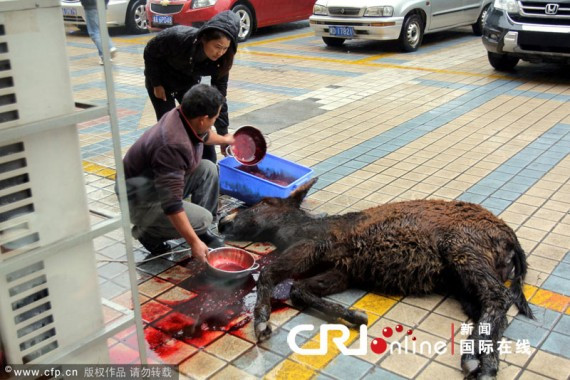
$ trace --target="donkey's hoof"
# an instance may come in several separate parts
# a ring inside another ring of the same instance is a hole
[[[469,358],[467,359],[462,361],[461,365],[466,379],[471,378],[476,378],[476,376],[474,376],[479,369],[479,360],[475,358]]]
[[[479,377],[478,375],[477,380],[496,380],[496,376],[491,375],[487,374],[479,374]]]
[[[351,314],[349,322],[350,322],[356,325],[363,325],[361,324],[367,325],[368,323],[368,317],[366,313],[362,311],[356,310],[351,310],[350,313]]]
[[[255,324],[255,334],[259,342],[267,340],[271,336],[272,330],[270,325],[266,322],[262,322]]]

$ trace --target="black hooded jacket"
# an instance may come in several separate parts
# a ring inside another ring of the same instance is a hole
[[[145,76],[151,87],[164,86],[166,93],[180,92],[184,93],[190,88],[200,82],[202,76],[211,76],[211,85],[217,88],[225,98],[227,94],[227,88],[229,75],[218,76],[220,64],[204,57],[200,37],[203,32],[208,29],[218,29],[230,37],[230,49],[235,53],[237,49],[237,45],[239,29],[239,17],[231,11],[224,11],[215,16],[199,28],[178,25],[161,31],[147,43],[144,51],[145,71]],[[215,125],[218,133],[223,135],[228,132],[229,121],[227,104],[225,102]]]

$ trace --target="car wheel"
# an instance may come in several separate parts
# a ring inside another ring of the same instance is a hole
[[[344,38],[324,37],[322,37],[322,38],[324,42],[327,46],[335,47],[339,47],[342,46],[345,40]]]
[[[481,36],[483,32],[483,28],[486,17],[488,13],[489,8],[489,4],[485,7],[484,7],[476,23],[472,24],[472,26],[473,34],[477,36]]]
[[[238,15],[240,20],[240,26],[238,36],[238,41],[241,42],[246,41],[250,37],[253,32],[254,26],[254,21],[251,10],[247,6],[239,4],[232,8],[232,11]]]
[[[399,41],[401,49],[406,52],[412,52],[417,50],[421,44],[423,37],[423,24],[422,20],[420,16],[416,14],[412,14],[407,16],[404,22],[400,36]]]
[[[148,33],[147,24],[147,17],[145,8],[146,0],[132,0],[128,8],[126,18],[126,28],[129,33],[138,34]]]
[[[81,32],[85,33],[89,32],[87,30],[87,26],[85,25],[76,25],[76,26]]]
[[[517,64],[519,62],[519,58],[518,58],[504,54],[500,54],[491,52],[488,52],[488,59],[490,63],[496,70],[501,71],[509,71],[513,69]]]

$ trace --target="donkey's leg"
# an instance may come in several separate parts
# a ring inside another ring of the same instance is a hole
[[[464,354],[461,359],[462,367],[468,379],[474,378],[481,379],[494,379],[498,370],[498,359],[497,342],[501,337],[507,325],[506,313],[512,302],[508,288],[498,279],[493,269],[489,266],[482,253],[474,253],[472,246],[467,254],[461,256],[469,260],[458,260],[454,262],[454,268],[457,272],[464,288],[476,297],[481,306],[480,318],[475,321],[474,329],[469,339],[473,340],[474,354]],[[482,343],[491,343],[490,347],[483,349]]]
[[[272,263],[262,269],[257,284],[257,298],[256,305],[254,309],[254,329],[258,340],[265,340],[271,335],[271,328],[268,323],[271,311],[271,296],[275,286],[282,281],[286,279],[305,272],[318,263],[319,257],[318,246],[316,242],[311,240],[302,240],[288,248]]]
[[[328,271],[307,279],[295,281],[291,289],[291,299],[295,304],[312,307],[324,313],[328,316],[336,318],[341,318],[353,324],[367,324],[368,320],[366,313],[360,311],[352,310],[333,302],[325,300],[320,297],[341,292],[347,289],[349,285],[348,274],[337,269],[332,269]]]

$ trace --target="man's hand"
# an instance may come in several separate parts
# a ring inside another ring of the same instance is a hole
[[[198,260],[202,263],[207,263],[208,248],[206,244],[197,238],[192,244],[190,244],[192,255],[192,256]]]
[[[220,151],[223,156],[227,156],[227,149],[229,146],[229,144],[221,144],[220,147]]]
[[[153,88],[154,95],[155,97],[164,101],[166,101],[166,94],[165,90],[163,86],[157,86]]]

